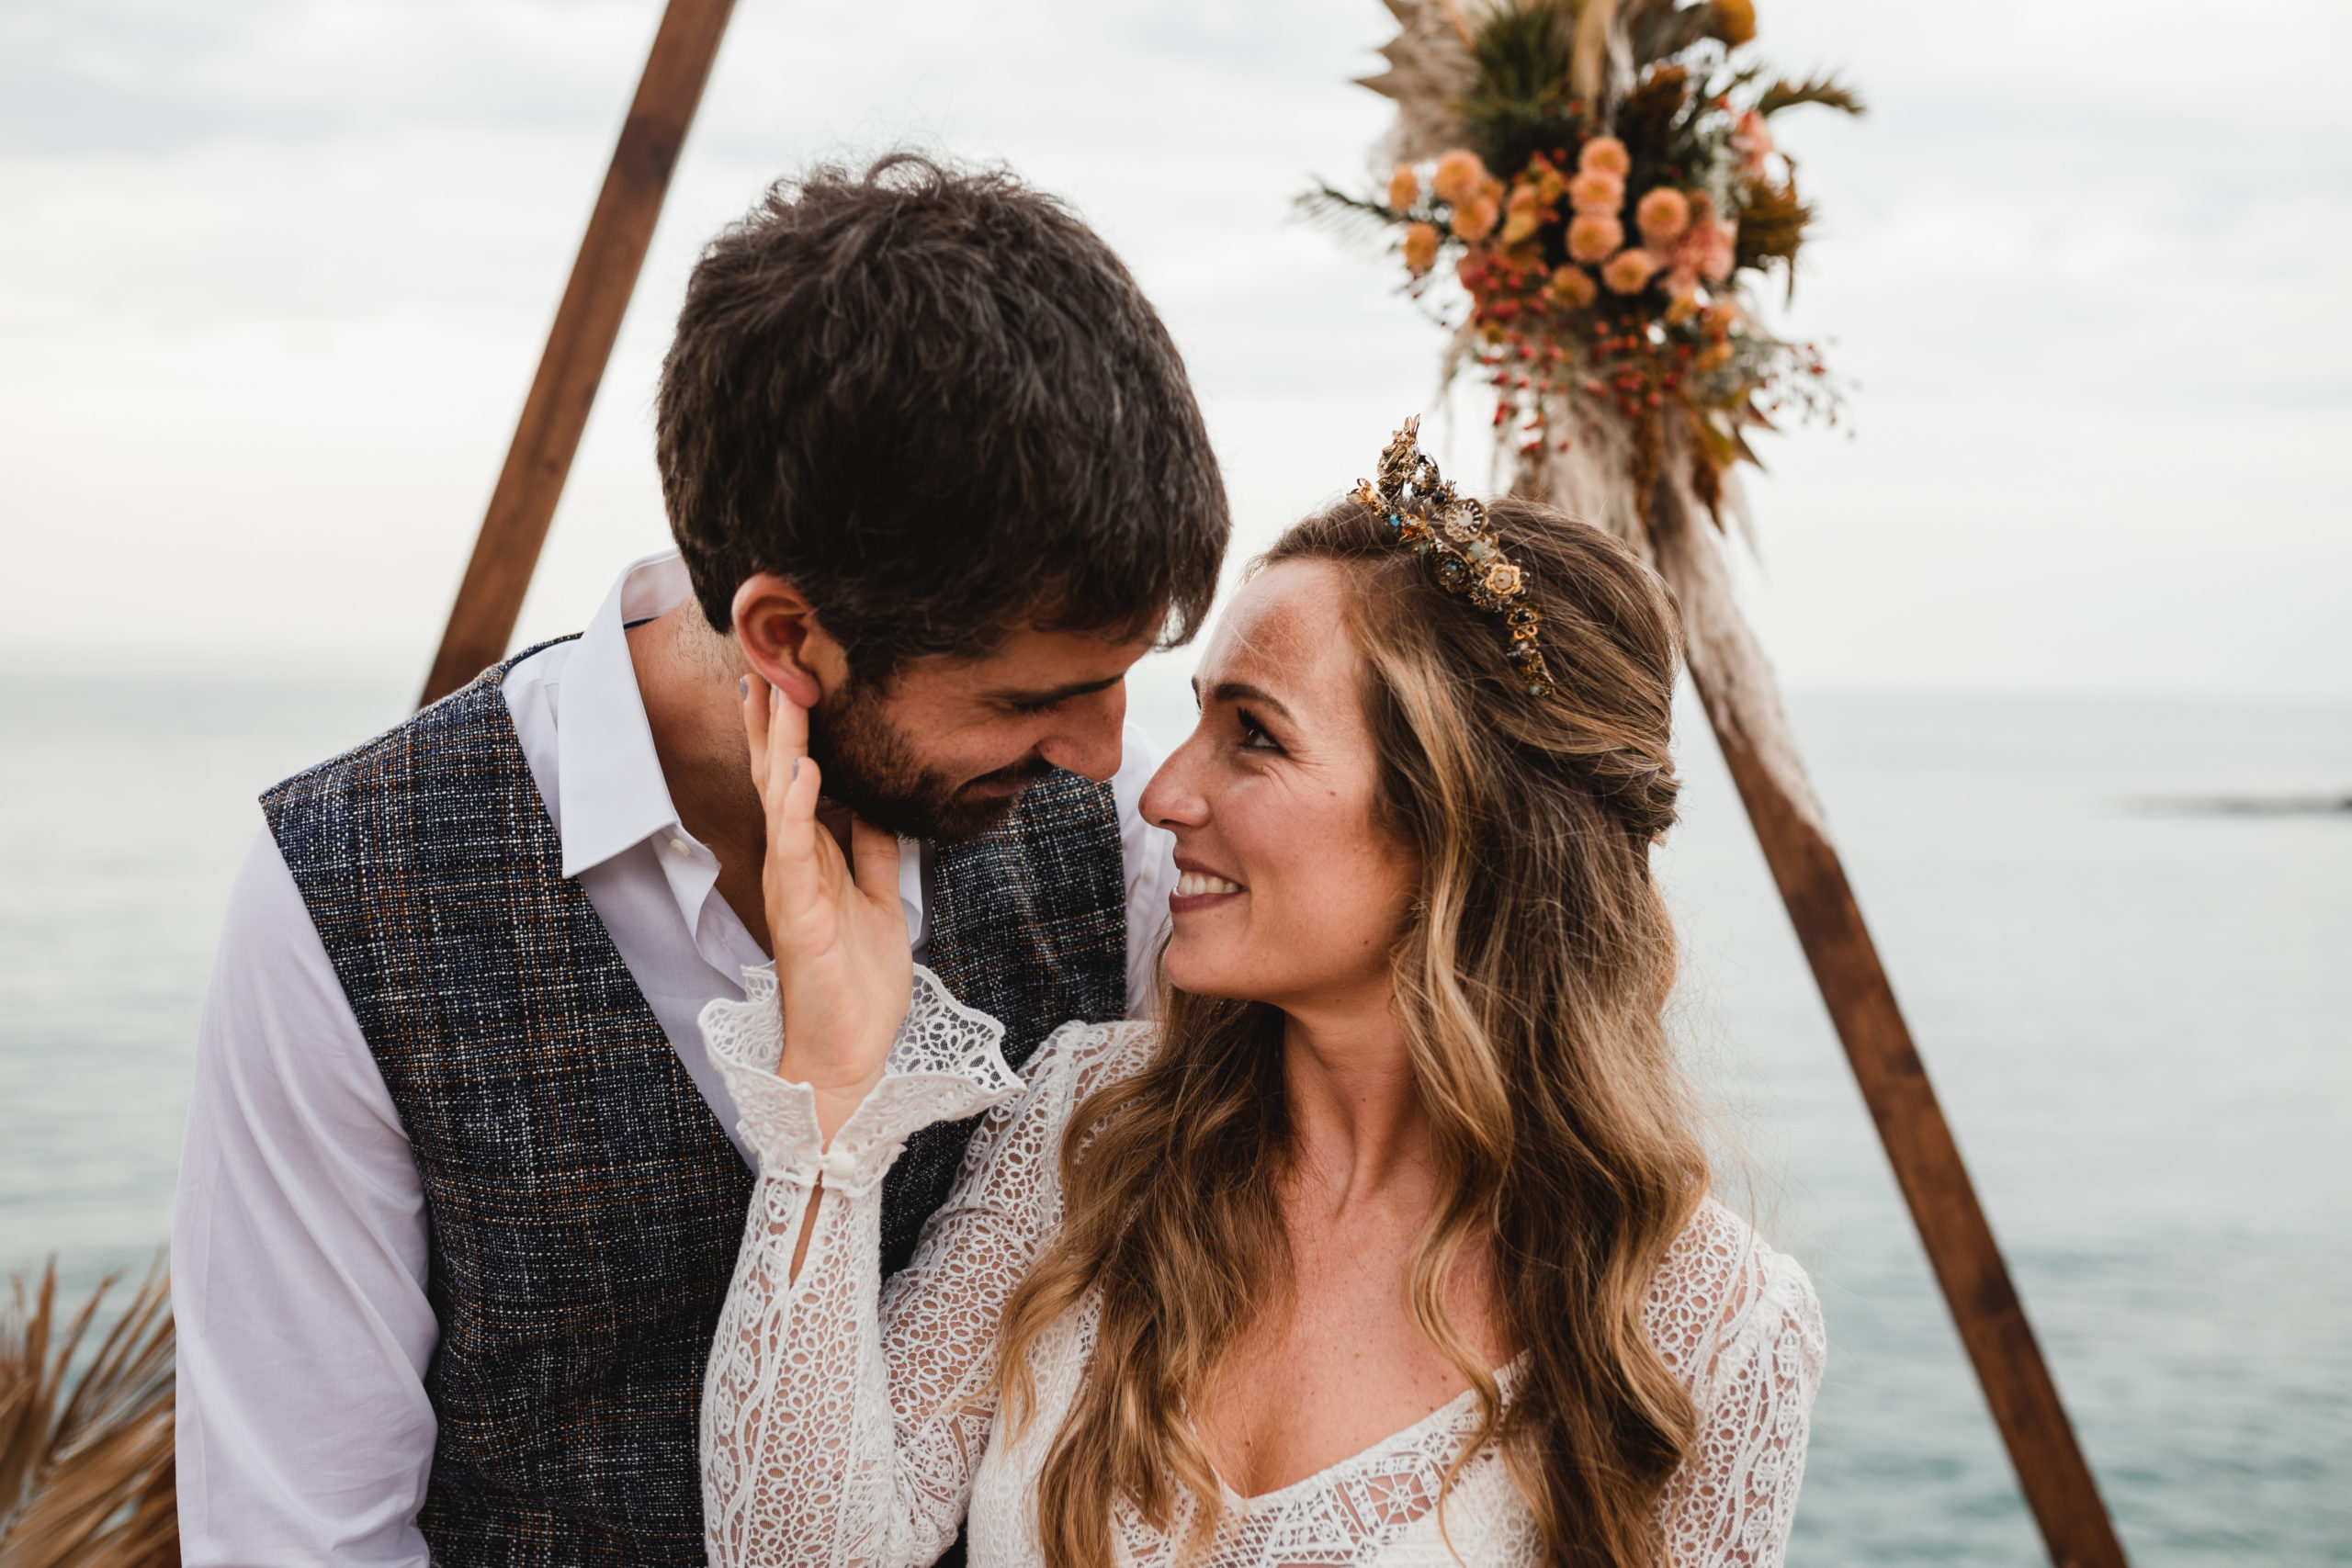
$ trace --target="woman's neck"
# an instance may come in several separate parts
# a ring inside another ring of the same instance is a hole
[[[1418,1093],[1404,1033],[1383,994],[1375,1006],[1285,1013],[1284,1085],[1293,1136],[1292,1174],[1302,1189],[1296,1195],[1336,1207],[1374,1197],[1389,1202],[1430,1180],[1430,1122]]]

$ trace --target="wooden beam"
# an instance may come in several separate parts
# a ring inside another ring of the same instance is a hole
[[[2051,1558],[2057,1568],[2126,1568],[2126,1558],[1833,845],[1790,746],[1768,665],[1736,607],[1719,547],[1672,486],[1661,483],[1651,507],[1650,536],[1658,567],[1684,608],[1688,666],[1822,995]]]
[[[681,146],[692,124],[734,0],[669,0],[557,314],[421,699],[428,704],[455,690],[503,655],[656,225]]]

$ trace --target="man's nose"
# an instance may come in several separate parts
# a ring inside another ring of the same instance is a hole
[[[1056,730],[1038,744],[1038,753],[1048,762],[1102,784],[1115,775],[1122,762],[1125,694],[1124,682],[1066,705]]]

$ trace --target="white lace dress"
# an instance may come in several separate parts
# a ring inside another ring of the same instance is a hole
[[[773,970],[747,970],[744,1003],[713,1002],[701,1019],[761,1164],[745,1238],[710,1358],[701,1421],[709,1561],[728,1567],[894,1568],[932,1563],[968,1518],[972,1568],[1035,1568],[1042,1562],[1031,1499],[1052,1442],[1083,1374],[1094,1331],[1091,1310],[1073,1311],[1031,1351],[1040,1408],[1014,1442],[993,1396],[996,1326],[1004,1303],[1061,1218],[1058,1151],[1072,1109],[1088,1092],[1140,1068],[1156,1037],[1149,1024],[1065,1025],[1039,1048],[1023,1081],[999,1054],[1000,1026],[956,1003],[933,974],[918,966],[914,999],[881,1083],[823,1150],[808,1089],[775,1077],[782,1045]],[[1698,1449],[1661,1505],[1676,1568],[1770,1568],[1782,1561],[1826,1345],[1807,1276],[1711,1200],[1675,1243],[1647,1300],[1648,1330],[1704,1414]],[[1477,1422],[1474,1393],[1467,1393],[1408,1428],[1295,1485],[1248,1500],[1225,1490],[1223,1521],[1202,1568],[1290,1568],[1330,1564],[1522,1568],[1539,1558],[1532,1519],[1492,1447],[1471,1459],[1438,1508],[1440,1479]],[[881,1184],[906,1138],[923,1126],[987,1111],[952,1196],[925,1230],[913,1261],[883,1289],[878,1276]],[[1174,1564],[1183,1537],[1118,1520],[1123,1561],[1145,1568]],[[788,1278],[811,1190],[824,1190],[798,1280]]]

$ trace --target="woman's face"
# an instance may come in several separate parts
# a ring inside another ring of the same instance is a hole
[[[1386,1005],[1390,951],[1418,880],[1412,852],[1374,824],[1375,750],[1361,705],[1363,662],[1343,621],[1341,569],[1329,562],[1300,560],[1273,566],[1243,587],[1223,614],[1193,680],[1202,716],[1195,732],[1170,757],[1141,796],[1143,816],[1175,833],[1180,879],[1165,965],[1172,984],[1191,993],[1267,1001],[1294,1013]]]

